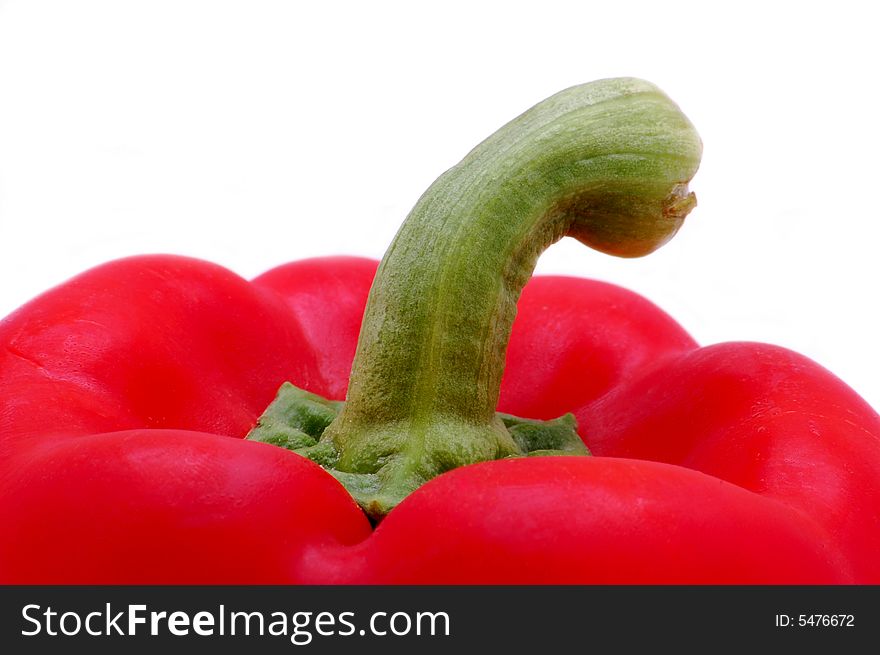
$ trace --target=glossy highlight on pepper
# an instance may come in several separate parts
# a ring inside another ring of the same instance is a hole
[[[0,583],[345,583],[353,584],[592,583],[880,583],[880,416],[850,389],[818,364],[779,346],[742,342],[700,347],[671,317],[645,299],[620,287],[578,277],[530,276],[540,251],[567,234],[611,255],[645,255],[676,233],[695,201],[687,186],[699,163],[700,142],[688,120],[662,92],[640,79],[604,80],[566,90],[514,119],[433,184],[409,215],[381,265],[363,258],[329,257],[284,264],[249,282],[212,263],[174,256],[141,256],[104,264],[50,290],[0,323]],[[568,449],[579,454],[528,457],[529,452]],[[296,403],[267,408],[291,392]],[[575,425],[585,449],[568,440]]]

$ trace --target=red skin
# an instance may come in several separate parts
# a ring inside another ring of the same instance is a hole
[[[329,397],[343,397],[375,261],[353,258],[327,258],[291,263],[248,282],[216,265],[178,257],[154,256],[122,260],[94,269],[42,295],[0,323],[0,583],[880,583],[880,417],[851,390],[820,366],[783,348],[747,342],[699,348],[673,320],[643,298],[613,285],[575,278],[535,277],[525,289],[511,339],[499,410],[545,419],[573,410],[594,457],[533,458],[492,462],[460,468],[428,482],[394,510],[375,531],[344,489],[317,465],[281,448],[242,440],[284,380]]]

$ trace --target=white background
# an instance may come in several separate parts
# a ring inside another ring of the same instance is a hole
[[[0,1],[0,317],[54,284],[105,260],[143,252],[180,253],[216,261],[249,278],[290,259],[342,253],[380,257],[408,210],[432,180],[503,123],[548,95],[575,83],[629,74],[651,80],[675,99],[699,130],[705,145],[703,165],[692,185],[700,202],[674,242],[643,260],[614,260],[566,240],[543,255],[537,270],[596,277],[628,286],[662,305],[703,343],[744,339],[774,342],[802,352],[830,368],[880,409],[878,277],[880,138],[878,134],[878,40],[870,3],[514,2],[204,2],[48,1]]]

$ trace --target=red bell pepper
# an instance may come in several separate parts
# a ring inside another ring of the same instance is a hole
[[[438,180],[414,208],[381,264],[358,258],[316,258],[279,267],[249,282],[214,264],[173,256],[138,256],[97,267],[39,297],[0,322],[0,583],[880,583],[880,417],[850,389],[818,364],[780,347],[736,342],[701,348],[667,314],[632,292],[605,283],[566,277],[528,277],[541,250],[566,234],[617,256],[645,255],[672,236],[695,203],[686,186],[699,164],[700,140],[674,104],[648,83],[628,79],[602,81],[560,93],[509,123]]]

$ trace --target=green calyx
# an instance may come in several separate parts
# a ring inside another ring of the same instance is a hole
[[[382,508],[393,499],[382,497],[384,468],[375,473],[340,470],[336,468],[342,454],[330,440],[321,440],[325,430],[339,414],[345,403],[340,401],[331,401],[286,382],[280,388],[275,398],[247,436],[248,440],[267,443],[293,451],[314,461],[340,480],[356,500],[374,520],[380,520],[385,513]],[[508,431],[516,446],[516,456],[589,455],[589,451],[578,436],[576,419],[571,413],[550,421],[525,419],[498,412],[497,417]]]
[[[444,472],[463,465],[532,453],[522,442],[532,423],[520,420],[512,424],[496,410],[507,345],[519,296],[543,250],[566,235],[603,252],[628,258],[648,254],[672,238],[696,202],[687,185],[699,166],[701,144],[695,129],[675,104],[653,85],[635,78],[601,80],[562,91],[520,115],[478,146],[425,192],[405,221],[380,264],[366,308],[345,404],[340,407],[311,397],[322,413],[340,409],[317,436],[300,427],[272,436],[321,463],[343,481],[370,515],[379,519],[419,485]],[[309,434],[315,443],[301,442],[302,434]]]

